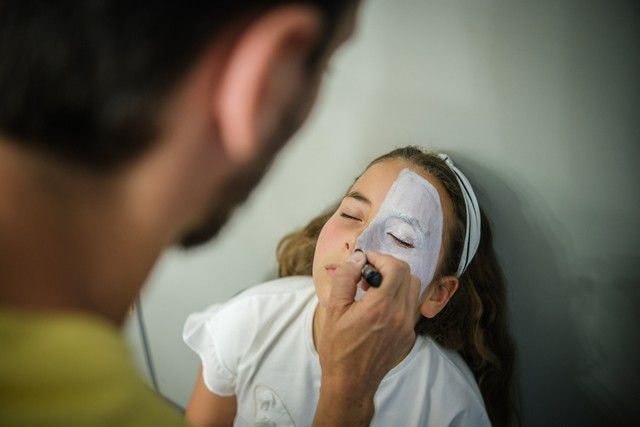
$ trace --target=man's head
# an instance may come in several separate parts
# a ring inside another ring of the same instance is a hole
[[[202,242],[222,225],[233,205],[242,200],[263,174],[276,152],[304,120],[313,102],[324,66],[332,52],[348,34],[356,3],[336,0],[297,1],[273,0],[166,2],[85,0],[58,2],[19,0],[0,3],[0,142],[65,165],[106,175],[121,174],[123,170],[142,189],[157,177],[156,185],[174,193],[163,195],[171,204],[182,203],[182,217],[175,212],[175,239],[188,233],[185,243]]]

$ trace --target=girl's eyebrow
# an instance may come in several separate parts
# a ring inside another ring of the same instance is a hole
[[[359,201],[364,203],[370,206],[372,205],[372,202],[366,197],[359,192],[357,191],[351,191],[346,194],[344,198],[352,198]]]
[[[421,221],[413,216],[398,212],[397,212],[393,214],[393,216],[399,219],[413,228],[424,234],[425,234],[425,230],[421,223]]]

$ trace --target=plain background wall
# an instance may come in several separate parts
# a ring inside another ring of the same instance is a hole
[[[333,61],[317,106],[309,122],[284,151],[268,175],[216,241],[192,252],[169,251],[157,266],[143,294],[143,308],[161,393],[182,406],[187,402],[199,362],[181,341],[181,327],[188,313],[226,299],[242,289],[275,276],[275,246],[281,236],[304,223],[335,201],[372,158],[402,144],[418,144],[447,151],[474,183],[494,227],[496,248],[510,283],[510,314],[512,331],[518,346],[523,421],[525,425],[622,425],[640,419],[639,331],[640,241],[640,167],[639,85],[640,65],[639,9],[634,1],[503,0],[370,0],[363,5],[357,36]],[[132,319],[124,330],[144,371],[136,322]]]

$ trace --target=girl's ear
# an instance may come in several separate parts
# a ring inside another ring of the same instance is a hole
[[[434,317],[445,307],[458,288],[459,284],[458,278],[454,276],[445,276],[432,283],[427,287],[424,299],[419,308],[420,313],[425,317],[430,318]]]

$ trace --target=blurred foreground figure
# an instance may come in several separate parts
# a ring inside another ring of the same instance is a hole
[[[77,1],[53,2],[19,0],[0,3],[0,425],[50,425],[180,425],[184,420],[137,378],[118,328],[163,248],[178,242],[189,247],[213,237],[265,172],[276,153],[304,121],[313,103],[326,65],[334,50],[351,35],[358,3],[354,1],[270,1],[264,0],[223,2]],[[382,378],[414,340],[412,310],[406,310],[406,292],[414,286],[407,274],[389,274],[378,299],[353,303],[357,277],[336,278],[323,331],[321,391],[314,423],[318,425],[367,425],[373,413],[373,396]]]

